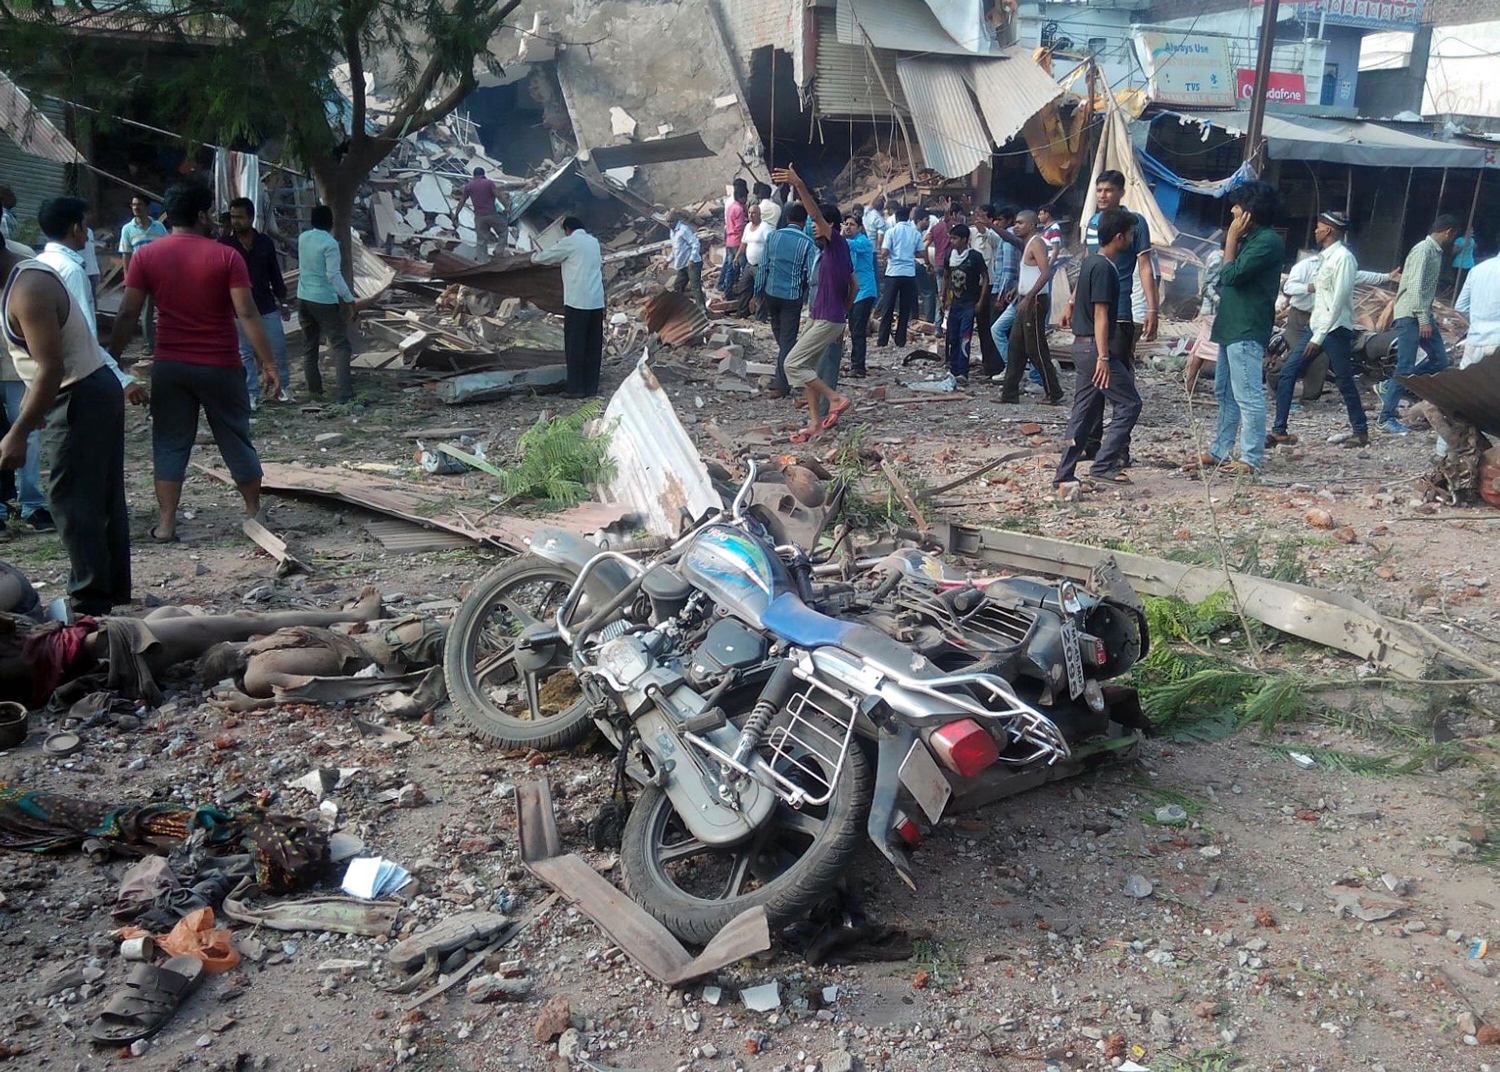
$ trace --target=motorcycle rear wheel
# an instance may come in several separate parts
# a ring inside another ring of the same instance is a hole
[[[537,622],[549,622],[577,577],[575,570],[532,556],[525,556],[491,571],[477,583],[456,614],[445,643],[444,670],[449,695],[461,720],[477,735],[504,749],[558,750],[580,742],[592,725],[587,706],[568,667],[568,650],[560,641],[545,668],[529,672],[516,664],[513,644],[521,629]]]
[[[632,897],[682,941],[704,945],[734,918],[751,907],[764,906],[773,931],[806,915],[836,884],[860,845],[869,805],[872,772],[856,741],[852,746],[827,805],[797,809],[779,802],[770,818],[750,840],[725,849],[710,848],[691,836],[664,791],[651,785],[641,790],[627,821],[620,850],[626,888]]]

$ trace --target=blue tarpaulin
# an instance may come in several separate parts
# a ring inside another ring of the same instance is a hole
[[[1136,154],[1143,171],[1153,180],[1153,187],[1162,195],[1161,184],[1179,191],[1222,199],[1230,190],[1256,179],[1256,173],[1248,162],[1244,163],[1229,177],[1218,181],[1184,179],[1143,149],[1137,147]]]

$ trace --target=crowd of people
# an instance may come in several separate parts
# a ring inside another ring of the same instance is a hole
[[[1048,344],[1049,327],[1056,322],[1072,333],[1073,390],[1065,449],[1053,483],[1066,496],[1079,485],[1078,463],[1091,459],[1088,482],[1130,483],[1131,437],[1143,405],[1135,380],[1137,345],[1156,339],[1160,316],[1159,280],[1147,220],[1123,204],[1125,177],[1105,170],[1094,181],[1095,210],[1081,229],[1085,254],[1067,306],[1054,321],[1050,292],[1066,257],[1061,224],[1048,210],[950,202],[940,214],[923,204],[901,204],[883,197],[843,212],[834,204],[818,204],[793,168],[772,175],[785,199],[769,185],[735,181],[725,214],[725,260],[717,282],[733,314],[768,320],[777,345],[773,398],[802,387],[810,423],[791,439],[798,444],[831,430],[851,403],[837,392],[844,336],[850,339],[848,374],[865,377],[871,333],[876,348],[907,347],[917,317],[936,326],[952,387],[967,389],[976,378],[998,385],[997,402],[1017,403],[1028,373],[1046,405],[1063,405],[1069,399]],[[1369,429],[1354,364],[1354,285],[1395,283],[1396,377],[1436,373],[1449,365],[1434,307],[1443,258],[1459,234],[1455,218],[1440,215],[1401,269],[1386,273],[1361,271],[1346,243],[1351,221],[1340,211],[1321,212],[1315,225],[1318,251],[1302,256],[1283,280],[1286,246],[1278,230],[1284,211],[1276,188],[1254,180],[1229,192],[1231,225],[1209,269],[1217,424],[1210,445],[1183,467],[1251,480],[1263,470],[1267,448],[1298,441],[1288,428],[1297,382],[1331,374],[1346,406],[1350,430],[1338,439],[1350,448],[1369,445]],[[684,213],[673,213],[671,243],[674,286],[703,304],[702,245]],[[1406,436],[1399,407],[1412,397],[1392,378],[1381,384],[1377,430]],[[1277,373],[1268,363],[1279,308],[1285,311],[1286,356]],[[1482,273],[1475,271],[1459,300],[1470,316]],[[981,362],[976,375],[970,356],[977,335]]]
[[[251,432],[250,414],[262,400],[292,402],[283,318],[292,312],[276,246],[255,227],[255,203],[235,198],[221,214],[207,185],[187,181],[167,189],[158,212],[146,196],[136,195],[119,237],[124,291],[108,345],[100,344],[96,304],[101,277],[86,202],[71,196],[43,201],[36,217],[46,247],[38,253],[8,234],[0,259],[5,284],[0,296],[5,342],[0,354],[7,426],[0,444],[0,468],[17,486],[3,489],[23,523],[38,531],[56,531],[70,562],[68,594],[72,611],[94,616],[131,601],[130,537],[124,478],[125,404],[149,405],[157,519],[148,536],[158,542],[175,542],[182,486],[202,414],[250,518],[260,511],[261,462]],[[354,298],[346,282],[330,209],[318,205],[300,239],[296,313],[304,338],[304,375],[310,394],[321,396],[320,349],[327,340],[338,373],[338,401],[351,401],[349,325]],[[125,368],[125,349],[143,326],[152,363],[145,383]]]

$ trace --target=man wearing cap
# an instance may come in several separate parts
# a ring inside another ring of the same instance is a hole
[[[1345,447],[1368,446],[1368,424],[1352,368],[1353,296],[1358,270],[1357,260],[1344,243],[1351,222],[1343,212],[1329,211],[1318,216],[1314,236],[1321,250],[1320,263],[1313,285],[1314,304],[1309,323],[1310,339],[1301,352],[1289,354],[1279,377],[1276,412],[1270,439],[1278,443],[1296,442],[1287,432],[1287,423],[1296,382],[1305,366],[1321,353],[1327,353],[1330,367],[1348,412],[1352,433],[1342,442]]]

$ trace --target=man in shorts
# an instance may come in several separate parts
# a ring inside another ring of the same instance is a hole
[[[250,434],[250,401],[240,357],[236,318],[254,350],[261,370],[262,394],[276,398],[281,386],[267,335],[253,297],[246,261],[236,251],[208,237],[213,231],[213,193],[200,183],[182,183],[169,188],[164,198],[170,234],[134,252],[126,273],[124,301],[111,340],[110,351],[118,361],[133,333],[137,315],[149,294],[158,308],[157,350],[151,371],[150,403],[152,416],[155,489],[160,515],[151,537],[160,542],[176,542],[177,510],[202,408],[221,455],[242,497],[247,518],[258,514],[262,468]]]

